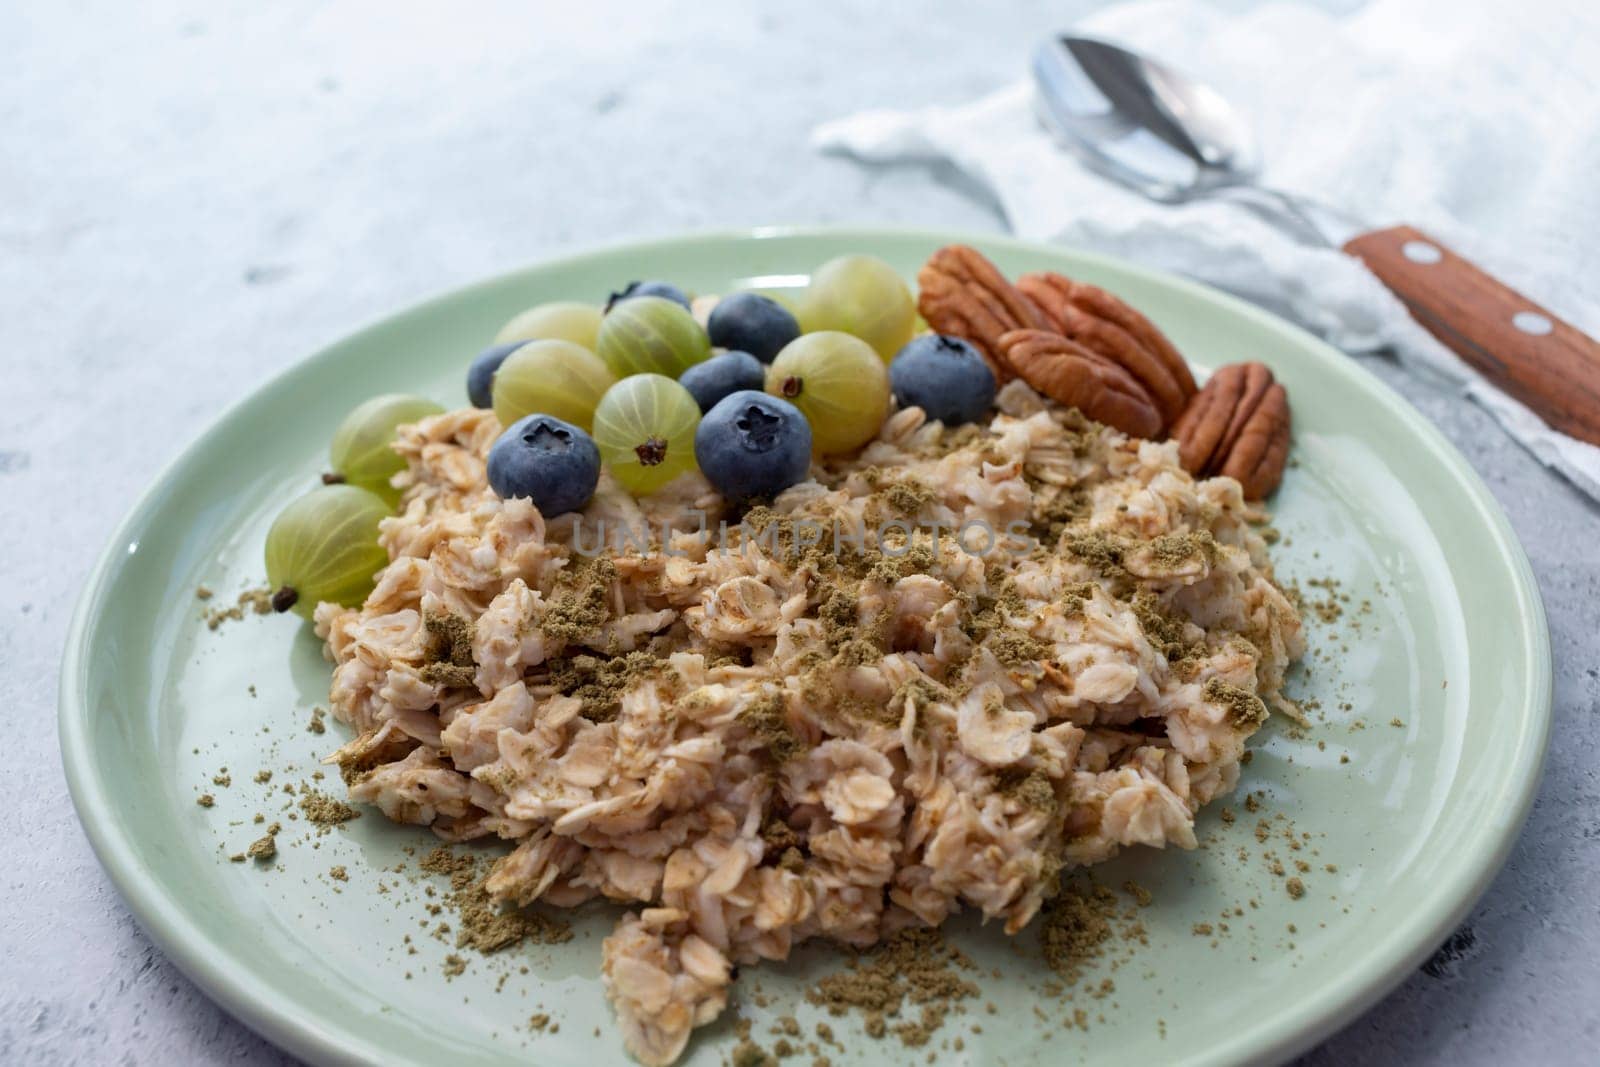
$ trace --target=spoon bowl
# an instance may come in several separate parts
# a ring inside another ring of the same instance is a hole
[[[1109,43],[1081,36],[1062,36],[1046,40],[1036,50],[1032,61],[1041,118],[1076,155],[1092,168],[1159,201],[1182,202],[1222,187],[1251,183],[1260,171],[1260,159],[1252,129],[1239,110],[1213,89],[1164,64]]]

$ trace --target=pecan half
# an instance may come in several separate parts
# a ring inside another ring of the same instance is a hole
[[[1044,313],[1056,330],[1107,359],[1115,361],[1144,385],[1162,414],[1164,427],[1177,421],[1197,387],[1184,359],[1161,331],[1142,314],[1108,291],[1055,273],[1041,272],[1021,276],[1016,287]]]
[[[1191,402],[1171,431],[1179,444],[1181,465],[1197,477],[1224,475],[1239,480],[1247,499],[1260,500],[1277,488],[1284,470],[1290,441],[1291,419],[1286,391],[1264,364],[1253,362],[1220,367]]]
[[[967,339],[982,352],[1002,385],[1016,374],[1006,361],[999,346],[1002,335],[1016,329],[1045,329],[1050,327],[1043,314],[985,257],[971,246],[950,245],[935,251],[918,273],[918,308],[923,318],[935,332]]]
[[[1051,330],[1023,329],[1002,334],[998,342],[1004,358],[1030,386],[1059,403],[1080,409],[1085,416],[1137,437],[1154,437],[1162,427],[1161,416],[1148,392],[1139,381],[1114,362]]]

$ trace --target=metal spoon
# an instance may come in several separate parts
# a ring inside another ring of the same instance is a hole
[[[1305,243],[1356,254],[1406,305],[1419,322],[1466,361],[1562,431],[1600,445],[1600,344],[1411,226],[1398,226],[1372,231],[1347,214],[1304,197],[1259,185],[1261,162],[1251,130],[1239,111],[1213,89],[1153,60],[1108,43],[1075,35],[1044,40],[1032,58],[1040,118],[1088,167],[1161,203],[1180,203],[1203,197],[1231,197]]]

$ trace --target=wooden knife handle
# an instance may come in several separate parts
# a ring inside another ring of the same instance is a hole
[[[1411,227],[1399,226],[1357,235],[1343,249],[1359,258],[1404,303],[1419,323],[1505,392],[1524,403],[1556,429],[1593,444],[1600,444],[1600,343],[1487,274],[1438,241]]]

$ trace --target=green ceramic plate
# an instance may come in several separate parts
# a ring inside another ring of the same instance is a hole
[[[1394,985],[1449,933],[1503,861],[1535,791],[1551,710],[1546,623],[1528,565],[1503,515],[1461,457],[1405,403],[1334,349],[1258,310],[1204,287],[1101,257],[992,238],[969,238],[1009,272],[1055,268],[1109,287],[1149,313],[1201,367],[1247,358],[1268,362],[1295,401],[1296,461],[1276,499],[1280,570],[1291,580],[1338,579],[1344,617],[1309,628],[1314,655],[1292,690],[1321,703],[1316,729],[1300,737],[1276,723],[1259,734],[1241,788],[1262,791],[1261,812],[1202,816],[1199,851],[1133,852],[1099,872],[1110,886],[1134,878],[1155,895],[1141,915],[1149,940],[1111,972],[1116,991],[1088,1007],[1088,1029],[1060,1029],[1061,1003],[1037,991],[1047,972],[994,929],[960,926],[959,942],[1000,975],[983,981],[996,1010],[953,1019],[929,1049],[864,1038],[854,1020],[832,1020],[849,1048],[835,1062],[975,1063],[1231,1063],[1279,1060],[1331,1033]],[[144,927],[185,972],[249,1026],[303,1058],[321,1063],[596,1064],[626,1059],[596,978],[600,940],[612,920],[602,909],[580,918],[573,942],[471,960],[460,976],[444,976],[446,945],[428,935],[425,889],[392,869],[430,837],[371,814],[321,838],[288,819],[283,784],[303,781],[342,732],[308,733],[308,709],[326,698],[328,672],[313,635],[291,617],[251,616],[208,630],[194,591],[203,582],[224,602],[261,580],[263,531],[280,506],[315,480],[331,430],[346,411],[375,391],[407,390],[463,405],[465,364],[513,312],[544,299],[593,299],[630,278],[665,277],[702,292],[741,283],[784,287],[836,253],[869,250],[911,275],[929,252],[961,235],[921,232],[760,230],[639,244],[577,256],[484,282],[373,325],[288,370],[227,413],[164,473],[122,526],[91,576],[67,641],[59,727],[71,792],[94,848]],[[742,1003],[761,1036],[772,1018],[795,1010],[809,1033],[816,1014],[796,997],[804,981],[837,967],[837,955],[821,947],[740,978],[760,981],[767,1004]],[[286,821],[275,866],[226,860],[259,834],[254,813]],[[721,1064],[735,1041],[726,1019],[695,1038],[685,1063]],[[526,1024],[531,1012],[548,1011],[560,1029],[534,1034]],[[1279,817],[1266,845],[1255,838],[1257,819]],[[1288,820],[1303,838],[1295,851],[1281,835]],[[1285,888],[1297,872],[1306,888],[1297,900]],[[226,766],[231,787],[210,784]]]

